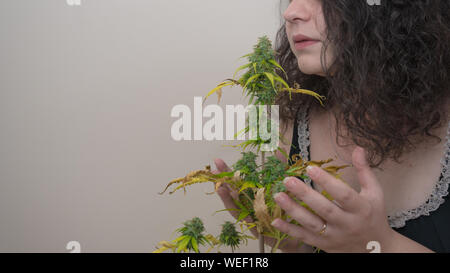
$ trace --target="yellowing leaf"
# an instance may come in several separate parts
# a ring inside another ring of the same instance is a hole
[[[294,93],[299,93],[313,96],[314,97],[319,101],[322,106],[324,106],[323,101],[321,100],[326,100],[326,97],[320,95],[315,92],[305,89],[300,89],[288,88],[284,88],[280,90],[282,91],[286,91]]]
[[[161,253],[168,249],[167,247],[162,247],[152,252],[153,253]]]
[[[248,181],[244,183],[240,189],[239,192],[240,193],[245,190],[249,188],[251,188],[256,187],[256,186],[255,182],[252,182]]]
[[[172,243],[167,241],[162,241],[158,243],[159,244],[157,245],[161,247],[152,252],[153,253],[161,253],[165,251],[166,250],[170,249],[174,249],[175,247],[176,246]]]
[[[264,73],[271,83],[271,84],[274,89],[275,91],[276,89],[274,83],[274,75],[270,73],[266,72],[264,72]]]
[[[287,79],[288,77],[288,76],[286,72],[281,66],[281,65],[276,62],[275,60],[271,59],[272,60],[267,61],[272,64],[284,72],[284,73],[286,77]]]
[[[264,232],[264,230],[268,230],[272,232],[273,228],[271,225],[271,218],[268,212],[268,210],[267,206],[265,202],[265,187],[258,189],[257,193],[256,193],[254,202],[253,207],[254,207],[255,215],[258,220],[257,228],[260,233]]]
[[[251,64],[253,63],[249,63],[247,64],[242,66],[237,69],[233,75],[233,78],[235,78],[236,74],[240,71],[253,65]]]
[[[261,74],[257,74],[253,76],[248,79],[243,88],[245,91],[245,89],[247,86],[249,84],[256,79],[261,76]]]
[[[185,253],[187,249],[186,248],[189,243],[191,239],[191,237],[187,236],[178,244],[177,252],[185,251]]]
[[[199,252],[197,240],[194,238],[191,239],[192,246],[194,250],[194,251],[198,253]]]
[[[204,237],[214,246],[220,244],[220,242],[221,241],[217,240],[217,238],[210,234],[208,234]]]
[[[208,164],[208,166],[206,166],[204,170],[193,171],[189,173],[183,178],[178,178],[169,182],[164,191],[158,194],[164,194],[164,193],[170,186],[174,184],[180,183],[182,184],[178,186],[171,192],[168,194],[172,194],[176,191],[181,188],[183,188],[185,193],[186,193],[186,191],[185,187],[196,183],[211,182],[216,182],[217,180],[216,175],[211,172],[211,168]]]
[[[203,100],[203,104],[205,102],[208,97],[217,92],[218,96],[218,104],[220,101],[220,99],[222,95],[222,89],[223,87],[235,85],[235,83],[233,82],[228,82],[228,81],[220,84],[209,92],[205,97]]]
[[[193,178],[192,178],[188,181],[176,187],[173,191],[169,192],[169,194],[172,194],[178,190],[187,186],[189,186],[198,183],[211,182],[211,178],[209,177],[195,177]]]
[[[274,80],[275,80],[281,83],[287,88],[289,88],[289,86],[282,78],[278,76],[274,76]]]

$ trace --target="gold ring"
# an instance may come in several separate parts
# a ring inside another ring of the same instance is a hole
[[[319,232],[319,235],[323,235],[325,232],[327,227],[327,223],[324,223],[323,227],[322,228]]]

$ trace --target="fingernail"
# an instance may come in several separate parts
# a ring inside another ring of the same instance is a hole
[[[298,183],[296,179],[292,177],[288,177],[286,178],[285,178],[283,182],[286,187],[291,188],[292,188],[298,185],[297,183]]]
[[[278,218],[274,220],[273,220],[271,224],[271,225],[276,227],[276,225],[277,227],[279,223]]]
[[[275,200],[279,202],[283,202],[284,198],[284,194],[280,192],[278,193],[277,193],[273,196]]]
[[[284,184],[289,187],[295,186],[296,182],[294,179],[295,178],[290,177],[286,177],[283,181]]]
[[[313,166],[308,166],[306,169],[306,170],[308,174],[311,178],[316,176],[317,174],[317,167]]]

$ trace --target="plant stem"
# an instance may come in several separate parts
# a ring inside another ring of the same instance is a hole
[[[274,253],[278,250],[280,243],[288,236],[285,234],[283,235],[279,238],[278,237],[277,242],[272,248],[271,254],[272,253]]]
[[[264,245],[265,247],[264,236],[261,234],[259,234],[259,245],[260,253],[265,253],[265,249]],[[261,155],[262,167],[264,167],[265,161],[265,152],[263,151],[262,150]]]
[[[279,240],[278,238],[276,243],[272,248],[271,254],[272,253],[276,253],[277,248],[278,250],[279,245],[282,240],[281,237]]]

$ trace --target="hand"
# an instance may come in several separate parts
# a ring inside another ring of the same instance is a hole
[[[236,205],[234,204],[233,199],[238,200],[238,195],[237,191],[231,189],[228,184],[224,184],[216,191],[227,209],[238,209]],[[301,240],[294,238],[290,239],[286,239],[280,244],[279,249],[283,252],[304,252],[311,251],[311,247],[305,244],[300,248],[298,247]],[[214,160],[217,170],[212,173],[228,172],[231,170],[222,159],[218,159]],[[264,239],[264,243],[272,247],[276,245],[276,240],[272,238],[265,236]],[[239,211],[230,210],[231,215],[236,219],[238,219]],[[259,234],[256,230],[256,228],[249,229],[253,235],[258,238]],[[254,220],[249,216],[244,219],[247,223],[250,223]],[[280,157],[279,155],[276,156]]]
[[[316,214],[312,213],[292,200],[286,193],[275,194],[275,200],[280,207],[295,220],[300,223],[302,227],[288,223],[280,219],[275,219],[272,225],[281,231],[327,252],[368,252],[366,246],[371,241],[379,242],[382,250],[390,248],[389,244],[395,236],[395,231],[390,228],[384,206],[384,198],[382,189],[375,175],[367,163],[364,148],[358,147],[353,151],[352,158],[353,164],[356,169],[359,182],[362,190],[358,193],[349,186],[318,167],[308,168],[308,174],[314,182],[319,185],[334,198],[334,203],[301,181],[294,177],[285,178],[284,182],[288,190],[298,199],[306,203]]]

